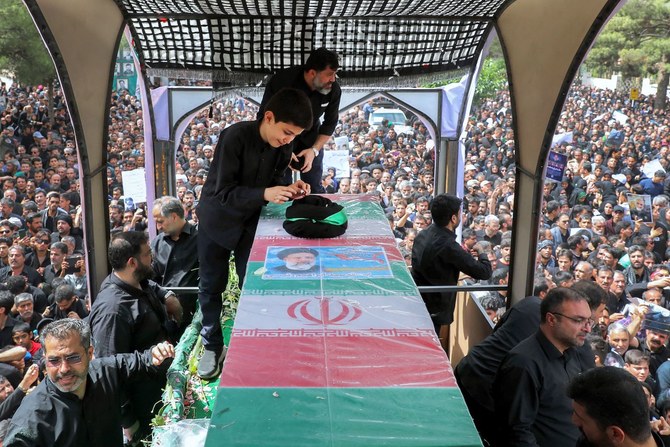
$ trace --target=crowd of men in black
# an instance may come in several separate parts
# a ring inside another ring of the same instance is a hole
[[[568,160],[561,181],[545,180],[533,295],[508,309],[505,294],[479,294],[480,302],[497,325],[493,335],[471,351],[455,371],[479,429],[494,443],[505,445],[556,445],[575,425],[585,431],[569,401],[562,402],[568,382],[553,379],[558,369],[551,365],[552,351],[542,339],[558,330],[557,340],[569,340],[568,325],[581,333],[568,344],[578,348],[584,336],[597,365],[625,369],[643,384],[653,420],[670,412],[669,349],[670,322],[664,317],[670,304],[670,275],[668,243],[670,182],[666,175],[670,142],[670,118],[667,110],[652,110],[653,98],[630,99],[626,93],[573,85],[561,114],[552,150]],[[465,142],[469,164],[465,168],[463,248],[472,251],[475,244],[483,244],[493,268],[492,284],[507,284],[514,187],[513,137],[507,130],[511,116],[505,92],[479,110]],[[566,287],[579,290],[586,284],[599,288],[586,293],[592,316],[565,305],[545,302],[548,293],[557,286],[567,297]],[[505,409],[508,419],[490,424],[492,414]],[[565,366],[569,377],[590,367],[582,359],[572,372]],[[567,363],[582,355],[578,349],[570,355],[562,351]],[[523,350],[533,349],[533,342],[545,347],[524,357]],[[542,371],[545,383],[538,382],[533,372]],[[541,335],[532,335],[539,323]],[[648,196],[648,206],[638,197]],[[545,386],[553,380],[553,391]]]
[[[670,182],[666,177],[670,124],[666,111],[654,111],[647,97],[633,102],[623,93],[575,85],[569,94],[556,133],[568,135],[553,150],[568,157],[563,182],[545,182],[541,228],[538,244],[536,294],[541,297],[555,285],[567,287],[580,280],[593,281],[607,293],[606,309],[599,313],[591,344],[602,363],[633,369],[646,363],[650,373],[638,375],[660,401],[659,412],[667,414],[664,397],[670,385],[667,342],[669,330],[663,321],[649,329],[645,323],[653,306],[633,306],[629,298],[638,297],[662,307],[670,305],[667,235],[670,216]],[[14,389],[28,389],[21,373],[41,351],[33,335],[41,319],[84,318],[90,310],[87,295],[80,226],[79,172],[73,134],[58,89],[54,88],[55,116],[51,120],[46,111],[46,88],[0,87],[0,143],[3,190],[0,226],[0,280],[8,290],[0,292],[1,345],[0,370]],[[151,242],[154,255],[150,276],[145,265],[126,266],[165,286],[197,286],[197,257],[195,253],[198,218],[195,210],[221,130],[236,122],[255,119],[258,109],[241,97],[223,101],[198,114],[183,135],[176,159],[177,197],[157,199],[150,210],[124,196],[122,172],[145,167],[141,102],[126,91],[111,95],[107,172],[110,225],[113,233],[147,229],[147,213],[151,211],[161,235]],[[367,121],[375,105],[372,101],[343,113],[332,137],[347,136],[350,142],[349,174],[345,175],[328,166],[321,180],[325,192],[377,195],[408,264],[416,234],[432,224],[430,205],[433,196],[435,145],[424,125],[415,120],[412,131],[399,135],[389,121],[372,128]],[[461,245],[465,250],[486,256],[493,268],[492,284],[506,284],[510,262],[515,179],[514,148],[509,95],[505,91],[475,107],[463,144],[465,152],[463,209]],[[174,300],[163,290],[154,293],[163,306],[152,335],[139,346],[108,347],[105,354],[148,348],[186,324],[193,310],[193,297]],[[627,194],[650,194],[652,222],[643,222],[630,212]],[[499,321],[508,304],[504,291],[479,298],[492,320]],[[124,424],[131,439],[138,419],[146,430],[146,419],[131,412]],[[191,262],[186,269],[168,263],[178,252]],[[663,167],[645,176],[643,166],[655,159]],[[122,283],[108,286],[123,300]],[[336,149],[332,140],[323,150]]]

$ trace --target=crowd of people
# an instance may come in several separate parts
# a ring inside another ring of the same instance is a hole
[[[551,150],[566,157],[562,182],[545,180],[536,264],[536,296],[556,286],[571,287],[576,281],[591,281],[607,293],[606,308],[597,315],[600,324],[593,328],[591,343],[603,364],[629,368],[646,362],[650,374],[642,375],[656,398],[662,398],[670,387],[667,340],[670,324],[661,318],[649,326],[655,306],[670,307],[670,280],[668,238],[670,222],[670,179],[666,179],[670,138],[670,118],[666,110],[653,110],[650,97],[632,101],[626,94],[574,84],[568,95],[556,132],[559,137]],[[0,360],[0,378],[19,390],[28,386],[22,374],[41,353],[33,331],[58,318],[85,318],[91,310],[83,254],[79,170],[74,136],[59,89],[53,87],[53,117],[47,112],[48,88],[0,85],[0,168],[4,190],[0,205],[0,288],[0,319],[4,320]],[[145,167],[143,112],[140,100],[126,91],[111,93],[107,172],[110,228],[114,237],[148,229],[148,213],[152,213],[160,234],[150,245],[156,259],[150,262],[151,274],[140,265],[119,264],[118,269],[133,268],[163,286],[198,286],[198,277],[171,263],[175,258],[197,260],[198,205],[212,163],[221,131],[236,123],[258,119],[258,107],[241,96],[220,101],[198,113],[182,135],[176,156],[176,197],[164,197],[151,204],[138,204],[124,194],[122,172]],[[434,197],[435,143],[426,127],[419,120],[370,126],[369,119],[377,104],[372,100],[341,113],[331,136],[320,149],[326,151],[337,149],[333,137],[348,137],[350,150],[348,173],[324,164],[320,187],[324,193],[377,195],[406,262],[411,268],[414,239],[432,225],[431,205]],[[462,144],[465,157],[460,247],[489,261],[492,271],[490,284],[506,285],[510,263],[515,183],[515,149],[509,93],[504,91],[474,107]],[[157,314],[160,329],[139,347],[127,342],[123,349],[108,348],[105,355],[145,349],[184,328],[194,310],[195,296],[172,299],[163,291],[153,291],[165,309]],[[480,295],[478,299],[493,322],[498,322],[510,306],[505,291]],[[649,198],[649,216],[629,205],[630,194]],[[397,133],[393,124],[408,124],[413,130]],[[131,438],[138,418],[125,421]]]
[[[561,114],[551,150],[563,177],[544,182],[533,295],[511,307],[499,293],[479,295],[480,302],[497,326],[493,335],[472,350],[455,371],[479,429],[494,445],[563,444],[579,438],[575,426],[585,430],[577,410],[584,410],[565,398],[570,379],[555,380],[556,368],[551,363],[553,345],[568,362],[578,360],[585,342],[597,365],[626,370],[643,385],[651,418],[665,424],[670,408],[670,385],[668,381],[670,321],[665,315],[670,304],[670,276],[668,243],[670,183],[667,179],[670,120],[667,110],[652,110],[653,98],[630,99],[627,94],[573,84]],[[479,110],[465,142],[469,164],[465,168],[463,247],[472,250],[475,244],[485,244],[493,270],[490,283],[506,285],[514,199],[514,178],[513,137],[508,131],[510,119],[507,98],[505,92]],[[578,297],[569,297],[568,288],[584,292],[591,312],[575,308]],[[563,364],[569,379],[591,367],[583,360],[571,367]],[[492,412],[508,414],[506,420],[489,423]],[[537,380],[538,368],[542,371],[544,384]],[[584,291],[585,284],[599,290]],[[663,445],[659,438],[650,445]],[[658,432],[667,436],[667,426]]]

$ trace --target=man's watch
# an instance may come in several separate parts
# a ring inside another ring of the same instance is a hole
[[[311,149],[313,150],[315,157],[318,157],[319,153],[319,150],[313,147]]]

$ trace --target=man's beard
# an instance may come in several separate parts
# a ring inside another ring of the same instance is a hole
[[[322,83],[318,80],[318,76],[317,78],[314,78],[314,86],[316,90],[320,93],[324,95],[326,95],[330,93],[332,89],[332,83]]]
[[[286,264],[286,268],[290,270],[302,271],[306,271],[314,267],[315,263],[311,262],[305,263],[304,262],[298,263],[291,263],[287,262]]]
[[[72,392],[78,389],[84,382],[86,380],[87,372],[79,374],[72,371],[62,375],[60,373],[55,376],[55,381],[51,382],[62,392]],[[65,386],[60,384],[59,381],[61,379],[69,376],[77,377],[76,379],[72,384]]]
[[[134,275],[138,282],[141,282],[152,278],[154,273],[152,268],[151,265],[146,266],[148,265],[139,264],[139,267],[135,270]]]

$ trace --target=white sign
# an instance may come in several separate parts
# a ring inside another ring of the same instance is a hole
[[[350,177],[349,160],[349,151],[347,146],[347,150],[328,150],[324,151],[323,168],[325,174],[330,166],[336,168],[336,178]]]
[[[560,145],[564,142],[569,143],[571,143],[573,138],[573,132],[567,132],[559,134],[553,136],[552,141],[552,146],[556,146]]]
[[[341,151],[346,151],[348,152],[350,148],[349,143],[349,138],[345,136],[344,136],[333,138],[336,146],[336,150]]]
[[[662,165],[658,159],[656,159],[646,163],[646,164],[641,167],[641,171],[644,173],[647,178],[653,178],[655,172],[661,170],[665,171]]]
[[[124,197],[131,197],[135,203],[146,203],[146,185],[145,168],[139,168],[128,171],[122,171],[122,184],[124,193]]]
[[[612,115],[613,119],[614,119],[618,122],[623,125],[625,125],[629,118],[624,114],[618,111],[614,111]]]

